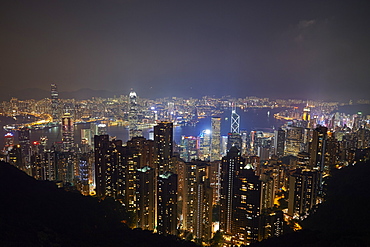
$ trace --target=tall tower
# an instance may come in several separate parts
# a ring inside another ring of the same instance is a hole
[[[245,159],[241,155],[238,149],[234,145],[222,160],[221,179],[220,202],[220,229],[230,236],[231,242],[232,244],[243,244],[257,242],[260,238],[260,228],[259,224],[261,211],[261,181],[259,180],[259,176],[256,176],[251,165],[246,165]],[[241,241],[241,243],[235,241]]]
[[[322,183],[323,175],[328,171],[328,167],[325,166],[325,157],[327,149],[326,147],[327,143],[327,133],[328,129],[326,127],[322,126],[318,126],[313,132],[313,136],[312,141],[310,147],[310,163],[309,163],[311,168],[317,168],[319,171],[319,194],[322,194],[322,190],[323,188]]]
[[[134,137],[142,136],[142,132],[141,131],[138,127],[138,113],[137,98],[137,94],[131,88],[131,92],[129,94],[130,107],[129,112],[129,139],[130,139]]]
[[[146,166],[141,168],[137,169],[136,192],[136,202],[137,210],[136,208],[137,222],[137,227],[145,230],[149,230],[153,231],[156,226],[156,194],[157,196],[156,189],[156,185],[155,185],[157,181],[155,177],[155,170],[148,166]]]
[[[183,226],[185,230],[192,232],[195,238],[209,240],[211,237],[212,215],[212,196],[213,190],[210,185],[210,181],[209,176],[210,166],[208,162],[196,160],[185,164],[184,184],[183,197],[182,211],[183,217]]]
[[[211,148],[211,132],[208,128],[207,130],[203,130],[201,134],[200,135],[200,159],[209,161],[210,160]]]
[[[158,200],[157,207],[158,212],[157,215],[157,230],[159,234],[168,235],[168,234],[175,235],[177,234],[177,200],[178,182],[178,178],[177,174],[174,174],[170,172],[166,172],[158,176],[158,189],[157,202]]]
[[[125,198],[124,193],[125,181],[123,181],[124,172],[124,168],[122,162],[123,159],[122,156],[123,151],[122,146],[122,141],[117,140],[115,141],[109,141],[109,135],[95,135],[94,138],[95,166],[95,175],[96,195],[99,197],[103,197],[105,196],[117,198]]]
[[[274,141],[274,154],[278,156],[279,158],[283,156],[284,156],[285,138],[285,131],[280,128],[279,130],[275,130]]]
[[[315,170],[297,170],[289,177],[289,195],[288,214],[296,218],[301,217],[308,213],[317,203],[316,202],[318,191],[320,187],[319,180],[319,171]]]
[[[62,130],[62,136],[63,150],[64,152],[68,152],[72,151],[74,143],[74,126],[72,117],[70,113],[65,113],[62,118],[62,127],[61,132]]]
[[[166,171],[171,171],[172,167],[171,156],[172,158],[173,150],[173,123],[169,122],[162,122],[155,126],[154,129],[154,139],[155,157],[159,174],[163,174]]]
[[[242,142],[239,128],[240,124],[240,116],[236,113],[236,109],[234,105],[232,106],[231,121],[231,129],[229,133],[228,134],[228,139],[227,148],[229,151],[232,146],[236,146],[237,148],[237,149],[241,150],[242,144]]]
[[[55,84],[51,84],[51,99],[52,117],[54,122],[60,121],[59,120],[59,107],[58,96],[57,85]]]
[[[22,170],[26,171],[30,168],[31,156],[31,151],[30,134],[30,130],[27,128],[22,128],[17,131],[18,133],[18,139],[21,150],[22,163]]]
[[[220,160],[221,156],[221,145],[220,141],[221,135],[221,118],[219,117],[212,117],[211,122],[212,131],[211,146],[211,154],[210,161]]]
[[[229,132],[234,133],[239,133],[240,120],[240,116],[236,113],[236,108],[233,104],[232,108],[231,119],[231,131]]]
[[[154,168],[154,149],[154,144],[152,140],[147,140],[143,137],[134,137],[127,142],[127,146],[123,148],[124,152],[124,159],[122,162],[124,165],[124,176],[123,180],[125,183],[125,196],[123,201],[126,205],[126,209],[130,211],[135,211],[137,207],[137,199],[138,195],[136,190],[139,185],[137,182],[138,175],[137,173],[138,169],[146,167]],[[153,168],[153,173],[155,171]]]
[[[289,125],[286,129],[285,149],[284,155],[286,156],[289,155],[297,156],[298,154],[301,150],[301,144],[303,141],[303,136],[304,128],[300,127],[290,126]]]

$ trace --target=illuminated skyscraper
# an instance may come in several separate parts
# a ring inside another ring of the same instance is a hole
[[[239,128],[240,124],[240,116],[236,113],[236,109],[234,105],[233,105],[232,109],[231,118],[231,130],[228,134],[228,138],[227,149],[230,150],[232,146],[234,146],[239,150],[241,150],[242,146],[242,141]]]
[[[62,118],[62,124],[61,129],[62,135],[63,151],[65,152],[69,152],[73,151],[74,139],[74,126],[72,117],[70,113],[65,113]]]
[[[285,156],[290,155],[297,156],[298,154],[301,150],[301,144],[303,141],[303,133],[304,129],[302,127],[288,126],[286,130],[285,153],[284,151],[284,154]]]
[[[12,132],[7,132],[4,136],[5,142],[4,151],[6,152],[10,151],[13,147],[14,143],[14,136]]]
[[[59,101],[58,96],[57,85],[55,84],[51,84],[51,99],[52,117],[54,122],[58,122],[60,120],[59,111]]]
[[[149,167],[154,169],[154,173],[156,171],[154,165],[154,144],[152,140],[147,140],[143,137],[134,137],[129,141],[127,142],[127,146],[123,147],[123,160],[122,162],[124,167],[122,180],[125,182],[125,195],[124,202],[126,206],[127,210],[134,211],[137,209],[137,195],[138,195],[136,190],[138,185],[137,182],[137,170],[145,167]]]
[[[30,167],[31,157],[30,130],[27,128],[22,128],[17,131],[18,133],[18,139],[21,150],[22,164],[22,170],[29,172]]]
[[[304,217],[317,203],[316,201],[319,188],[319,172],[312,170],[313,171],[307,170],[298,170],[290,176],[289,181],[289,195],[288,214],[296,218]]]
[[[150,166],[147,166],[137,169],[136,192],[136,203],[137,207],[136,211],[137,219],[137,227],[145,230],[149,230],[153,231],[156,226],[156,194],[157,196],[156,189],[156,183],[155,172],[154,168],[148,167]]]
[[[109,135],[101,135],[99,136],[95,135],[94,138],[95,160],[95,176],[96,194],[98,197],[102,197],[106,196],[116,198],[124,198],[124,192],[125,182],[122,178],[124,177],[124,168],[122,162],[122,141],[109,141]]]
[[[211,122],[212,129],[211,148],[211,152],[210,161],[220,160],[221,158],[221,145],[220,141],[221,137],[221,118],[219,117],[212,117]]]
[[[326,153],[327,137],[327,128],[322,126],[319,126],[313,131],[312,142],[310,146],[310,163],[309,163],[311,168],[317,168],[319,171],[319,192],[321,195],[322,191],[322,179],[325,172],[328,172],[329,168],[325,166]]]
[[[190,136],[182,136],[181,144],[181,148],[180,157],[181,158],[186,162],[190,162],[192,160],[198,159],[199,157],[199,139],[198,137]]]
[[[285,131],[281,129],[277,130],[275,130],[274,141],[274,154],[278,156],[279,158],[283,156],[284,156],[285,138]]]
[[[308,121],[309,123],[310,119],[310,109],[307,105],[305,108],[304,106],[302,120],[304,121]]]
[[[226,156],[222,158],[220,201],[220,229],[230,236],[231,242],[228,244],[245,244],[260,241],[260,229],[261,199],[261,181],[259,180],[259,176],[256,176],[251,165],[245,163],[245,159],[241,155],[238,149],[234,146],[229,151]]]
[[[178,176],[170,172],[166,172],[158,176],[158,197],[157,202],[158,200],[157,208],[158,212],[157,221],[157,232],[160,234],[169,235],[167,234],[176,235],[177,233],[177,200],[178,180]]]
[[[239,150],[241,150],[242,146],[242,142],[241,135],[238,133],[228,133],[227,140],[227,150],[229,150],[233,147],[235,147]]]
[[[201,239],[208,240],[211,238],[212,218],[212,210],[213,190],[210,186],[209,172],[210,168],[210,163],[203,161],[193,161],[185,164],[185,174],[183,196],[183,207],[182,211],[183,215],[183,224],[184,230],[192,232],[196,239]]]
[[[143,136],[142,135],[142,131],[139,129],[138,124],[139,124],[138,113],[137,98],[137,94],[133,91],[131,91],[129,95],[130,104],[129,115],[129,139],[133,137]]]
[[[231,119],[231,131],[229,132],[234,133],[239,133],[240,120],[240,116],[236,113],[236,109],[234,105],[232,108]]]
[[[171,158],[173,154],[173,123],[169,122],[162,122],[160,123],[154,127],[154,137],[155,157],[155,161],[157,165],[156,168],[157,168],[159,173],[157,174],[162,174],[166,171],[171,171],[172,167],[172,165]]]
[[[200,159],[203,160],[208,161],[210,160],[211,148],[211,132],[208,128],[207,130],[203,130],[201,134],[200,135]]]

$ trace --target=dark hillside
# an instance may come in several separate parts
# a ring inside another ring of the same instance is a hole
[[[268,246],[359,246],[370,246],[370,165],[370,161],[365,162],[360,162],[353,166],[352,165],[339,170],[335,170],[328,181],[326,201],[319,207],[316,213],[308,217],[302,224],[304,230],[290,234],[284,235],[282,237],[266,240],[256,244],[252,245],[257,247]]]
[[[99,202],[96,198],[83,196],[78,193],[68,192],[57,188],[53,183],[45,181],[37,181],[18,169],[4,162],[0,162],[0,196],[1,200],[0,207],[0,246],[149,246],[197,246],[193,243],[179,240],[175,237],[167,237],[146,231],[129,229],[125,224],[120,222],[126,218],[124,210],[112,200],[106,200]]]

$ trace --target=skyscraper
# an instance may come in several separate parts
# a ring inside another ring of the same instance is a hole
[[[180,159],[181,157],[185,162],[189,162],[194,159],[194,160],[199,158],[199,137],[189,136],[182,136],[181,143]]]
[[[232,147],[227,154],[227,156],[223,157],[222,161],[221,170],[222,173],[221,178],[221,190],[220,194],[221,198],[220,197],[221,210],[220,217],[221,215],[220,224],[220,228],[228,234],[233,234],[234,232],[232,228],[233,220],[233,208],[234,192],[235,186],[234,186],[236,178],[236,173],[240,168],[240,166],[244,167],[244,158],[240,155],[239,151],[236,147]]]
[[[240,116],[236,113],[236,109],[234,105],[232,106],[231,121],[231,129],[229,133],[228,134],[228,138],[227,149],[230,150],[232,146],[237,146],[235,147],[239,150],[241,150],[242,146],[242,141],[239,128],[240,124]]]
[[[124,202],[126,206],[127,210],[135,211],[137,207],[137,197],[138,195],[136,190],[138,185],[137,182],[138,169],[143,169],[141,168],[148,167],[153,168],[154,174],[156,170],[154,166],[154,148],[153,141],[147,140],[143,137],[134,137],[128,141],[126,146],[123,149],[123,176],[121,179],[125,182]]]
[[[289,193],[288,214],[296,218],[303,219],[316,204],[317,195],[319,187],[319,181],[318,179],[319,175],[319,171],[303,170],[297,170],[289,177]]]
[[[261,182],[255,174],[252,166],[245,163],[245,159],[240,154],[239,150],[234,146],[229,151],[226,156],[222,158],[221,179],[220,206],[220,229],[224,231],[231,241],[229,244],[236,244],[238,245],[256,242],[261,240],[260,227],[261,201]]]
[[[303,140],[303,133],[304,129],[302,127],[288,126],[286,130],[285,153],[284,151],[284,154],[285,156],[290,155],[297,156],[298,154],[301,150],[301,144]]]
[[[101,136],[94,135],[95,161],[95,177],[96,193],[98,197],[102,197],[106,196],[116,198],[124,198],[125,189],[125,181],[123,180],[124,174],[124,168],[122,162],[122,142],[117,140],[118,141],[109,141],[109,135],[99,135]]]
[[[211,122],[212,131],[211,146],[211,152],[210,161],[220,160],[221,158],[221,145],[220,141],[221,137],[221,118],[219,117],[212,117]]]
[[[321,195],[323,187],[322,182],[323,174],[328,171],[328,167],[325,167],[325,162],[327,139],[327,128],[322,126],[318,126],[313,132],[312,143],[311,141],[310,150],[310,167],[313,168],[317,168],[319,171],[319,192]]]
[[[57,85],[55,84],[51,84],[51,99],[52,117],[54,122],[58,122],[60,120],[59,111],[59,101],[58,96]]]
[[[24,172],[29,172],[28,169],[30,169],[31,154],[30,137],[30,131],[27,127],[20,129],[16,132],[18,132],[18,139],[21,150],[22,170],[26,171]]]
[[[193,161],[185,164],[184,188],[182,197],[183,199],[183,207],[182,211],[183,215],[183,224],[184,230],[192,232],[196,239],[201,239],[208,240],[211,238],[212,216],[212,196],[213,190],[210,186],[210,180],[209,175],[210,163],[203,161]]]
[[[62,136],[63,150],[64,152],[68,152],[73,151],[74,141],[74,127],[73,120],[71,114],[67,112],[67,113],[64,114],[62,118],[62,124],[61,128]]]
[[[280,159],[283,155],[284,156],[285,138],[285,131],[281,129],[277,130],[275,130],[274,134],[274,154],[278,156]]]
[[[157,165],[156,167],[158,170],[159,174],[163,174],[166,171],[171,171],[172,165],[171,158],[173,154],[173,123],[169,122],[162,122],[154,127],[154,141],[155,157],[155,161]]]
[[[231,131],[229,132],[234,133],[239,133],[240,120],[240,116],[236,113],[236,109],[234,105],[232,108],[231,119]]]
[[[157,202],[158,200],[157,208],[158,212],[157,221],[157,233],[167,235],[169,234],[176,235],[177,231],[177,200],[178,180],[178,176],[170,172],[166,172],[158,176],[158,197]]]
[[[139,128],[138,126],[139,122],[138,115],[137,96],[137,95],[132,89],[129,95],[130,106],[129,113],[129,135],[129,139],[133,137],[135,137],[142,136],[142,132]]]
[[[153,231],[156,226],[156,209],[157,211],[156,202],[156,184],[157,180],[155,177],[155,169],[148,166],[146,166],[141,168],[137,169],[136,194],[136,202],[137,210],[136,208],[137,222],[137,227],[145,230],[149,230]]]
[[[199,139],[200,141],[200,155],[199,155],[201,160],[205,160],[209,161],[210,160],[211,150],[211,132],[208,128],[207,130],[203,130],[201,134]]]

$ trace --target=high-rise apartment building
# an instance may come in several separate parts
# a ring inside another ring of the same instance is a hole
[[[228,235],[231,242],[228,244],[246,244],[259,241],[261,237],[260,216],[262,208],[261,207],[261,182],[255,174],[252,166],[245,163],[245,159],[241,156],[239,151],[236,147],[232,147],[226,156],[222,158],[221,179],[220,206],[220,229],[222,230]]]
[[[185,164],[184,188],[182,197],[183,199],[182,209],[183,219],[182,225],[184,230],[191,232],[195,238],[200,239],[208,240],[211,238],[212,222],[212,208],[213,190],[210,185],[210,180],[209,176],[210,170],[210,163],[203,161],[193,161]]]
[[[135,211],[137,207],[137,181],[137,170],[145,167],[149,167],[153,169],[153,172],[157,172],[154,166],[155,162],[154,149],[154,144],[152,140],[147,140],[143,137],[134,137],[128,141],[126,146],[123,149],[123,154],[122,161],[124,170],[123,171],[123,176],[121,179],[125,182],[124,202],[126,206],[127,210]]]
[[[156,167],[158,170],[159,174],[163,174],[166,171],[171,171],[173,167],[172,166],[171,158],[173,154],[173,123],[169,122],[162,122],[154,127],[154,143],[155,157]]]
[[[150,230],[152,231],[156,229],[157,221],[156,192],[156,184],[157,180],[155,176],[155,170],[153,167],[145,166],[144,167],[137,169],[136,182],[136,203],[137,227],[146,230]]]
[[[285,142],[285,131],[281,129],[277,130],[275,130],[274,134],[274,153],[276,156],[280,158],[284,156]]]
[[[157,232],[160,234],[169,235],[169,234],[173,235],[177,235],[177,223],[178,225],[177,216],[177,200],[178,180],[177,175],[170,172],[166,172],[158,176],[158,192],[157,198],[158,196],[157,203]]]
[[[97,134],[94,138],[95,162],[95,176],[96,194],[98,197],[102,197],[106,196],[116,198],[124,198],[125,188],[124,172],[125,168],[122,162],[122,141],[110,141],[108,135],[103,135],[97,136]]]
[[[302,219],[306,217],[311,209],[317,204],[317,198],[319,187],[319,172],[316,170],[296,170],[289,178],[289,191],[288,210],[288,214],[295,218]]]

